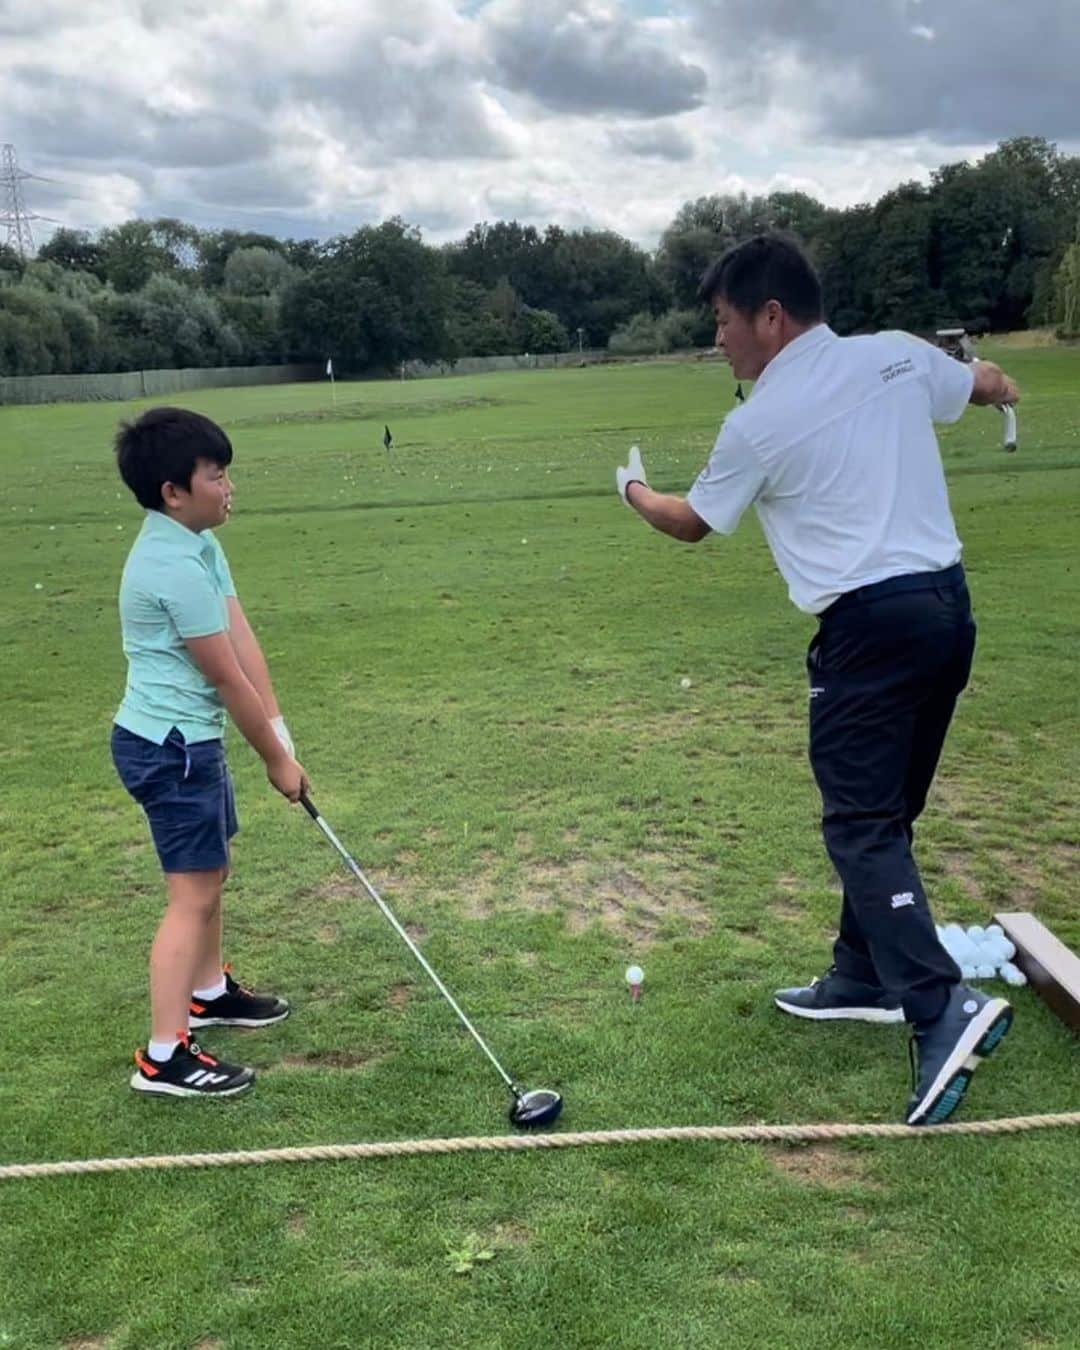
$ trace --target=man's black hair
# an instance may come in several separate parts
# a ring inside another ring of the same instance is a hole
[[[204,459],[224,467],[230,464],[233,456],[232,446],[224,431],[210,419],[193,411],[168,406],[149,409],[133,423],[120,423],[115,440],[117,462],[122,479],[143,507],[161,511],[164,507],[161,489],[166,481],[188,490],[198,459]]]
[[[710,306],[718,295],[746,317],[755,314],[770,300],[777,300],[794,320],[809,323],[818,322],[824,317],[821,283],[812,264],[794,238],[782,233],[756,235],[733,247],[704,273],[698,291],[698,300]]]

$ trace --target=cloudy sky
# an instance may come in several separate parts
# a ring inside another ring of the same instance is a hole
[[[0,142],[14,142],[23,167],[55,181],[24,184],[30,208],[72,227],[95,229],[135,215],[175,215],[203,226],[250,228],[288,236],[321,238],[396,214],[421,227],[432,243],[459,237],[476,221],[501,219],[612,228],[650,247],[684,200],[713,192],[800,188],[835,206],[875,198],[899,181],[925,177],[942,162],[977,156],[1010,135],[1043,134],[1071,152],[1080,150],[1080,0],[621,0],[120,0],[0,0]]]

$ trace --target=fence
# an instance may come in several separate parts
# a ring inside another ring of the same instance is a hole
[[[13,377],[0,377],[0,404],[32,404],[58,402],[115,401],[147,397],[152,398],[210,388],[289,383],[318,379],[324,375],[324,367],[317,365],[279,365],[269,366],[151,370],[115,373]]]
[[[427,363],[412,361],[404,363],[404,378],[426,378],[453,375],[468,375],[504,371],[552,368],[594,364],[611,359],[606,349],[586,349],[558,353],[508,355],[484,357],[465,357],[452,362]]]

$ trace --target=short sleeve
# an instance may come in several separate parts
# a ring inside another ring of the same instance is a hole
[[[905,332],[902,337],[916,348],[923,359],[921,363],[929,388],[932,420],[939,423],[952,423],[959,419],[969,404],[974,384],[974,372],[972,366],[956,359],[931,343]]]
[[[227,631],[228,625],[225,603],[221,592],[206,564],[196,557],[188,555],[173,562],[160,582],[158,591],[161,604],[173,622],[180,637],[184,639],[203,637]]]
[[[765,485],[765,475],[756,456],[729,418],[722,426],[708,462],[688,494],[687,502],[714,532],[729,534],[733,532],[746,509],[756,500]]]
[[[215,572],[223,593],[227,597],[236,597],[237,593],[228,562],[223,547],[211,531],[205,531],[204,535],[212,544],[214,553],[213,564]]]

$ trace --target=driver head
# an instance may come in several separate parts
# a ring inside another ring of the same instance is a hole
[[[522,1093],[516,1097],[509,1113],[509,1118],[512,1124],[520,1128],[533,1128],[549,1124],[555,1121],[561,1112],[563,1104],[562,1097],[558,1093],[548,1090],[540,1089]]]

